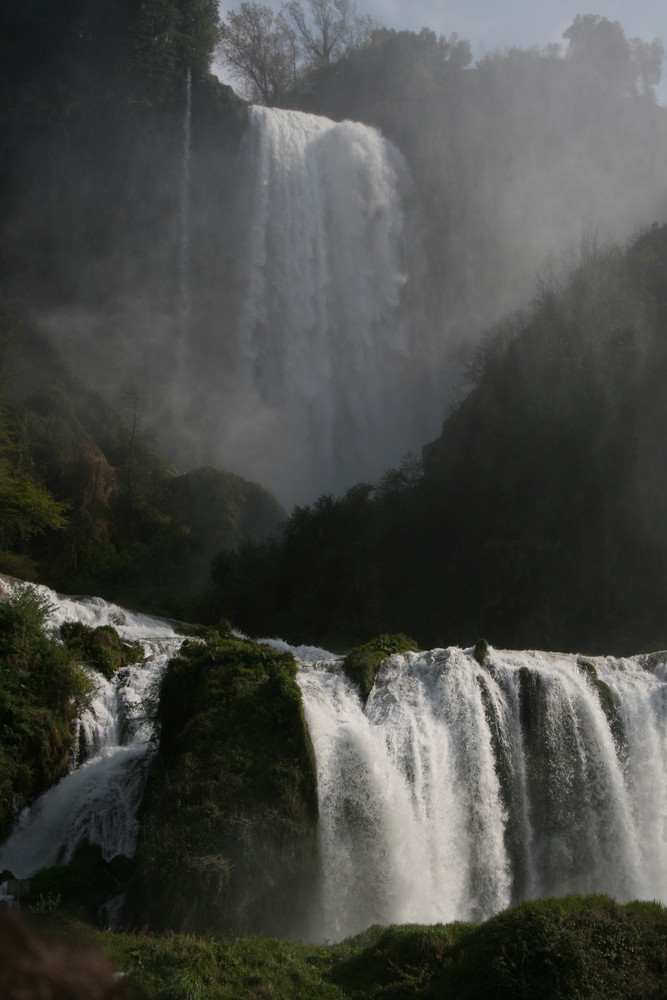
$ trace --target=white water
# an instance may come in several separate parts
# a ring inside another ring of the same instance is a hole
[[[143,659],[135,665],[121,668],[110,683],[98,672],[90,671],[96,685],[90,707],[79,721],[79,754],[85,760],[21,815],[9,839],[0,848],[0,870],[8,869],[18,878],[25,878],[40,868],[69,861],[80,842],[99,844],[106,861],[119,854],[132,855],[136,844],[137,825],[136,817],[144,786],[144,774],[153,723],[146,715],[146,697],[157,682],[169,658],[176,654],[182,640],[168,623],[153,618],[129,612],[97,598],[65,598],[41,586],[36,588],[53,606],[48,625],[54,629],[64,622],[78,620],[92,627],[111,623],[126,641],[139,641],[143,648]]]
[[[483,669],[468,651],[449,649],[393,657],[382,666],[365,708],[337,661],[301,662],[299,675],[306,715],[317,758],[320,815],[321,889],[315,932],[319,938],[339,939],[377,922],[431,922],[484,918],[522,898],[602,891],[622,900],[640,897],[667,901],[667,671],[664,658],[592,659],[601,677],[613,691],[622,733],[615,738],[592,685],[571,655],[492,651]],[[521,668],[531,671],[533,696],[522,691]]]
[[[484,918],[523,898],[604,891],[622,901],[637,897],[667,901],[667,653],[624,659],[590,658],[613,694],[618,719],[612,728],[588,676],[572,655],[492,650],[483,668],[469,650],[443,649],[392,657],[382,665],[366,706],[342,671],[340,659],[316,647],[294,648],[299,664],[298,678],[317,761],[321,874],[310,933],[321,939],[339,939],[378,922],[431,922]],[[22,815],[10,839],[0,849],[0,867],[22,878],[44,866],[67,861],[83,839],[100,845],[105,858],[133,853],[152,723],[145,712],[145,697],[182,641],[168,624],[95,599],[60,598],[45,588],[37,588],[53,603],[52,628],[67,620],[80,620],[91,626],[112,623],[125,638],[142,642],[146,660],[118,672],[112,684],[99,677],[91,709],[80,721],[80,741],[86,760]]]
[[[442,410],[432,389],[432,349],[414,316],[408,323],[409,275],[414,263],[407,259],[405,203],[409,187],[408,170],[398,150],[374,129],[352,122],[336,123],[325,118],[293,111],[252,107],[242,160],[242,172],[251,192],[247,209],[248,243],[243,307],[238,325],[230,408],[235,417],[219,429],[234,470],[252,478],[262,468],[262,480],[285,502],[310,500],[323,492],[340,492],[358,480],[371,481],[438,430]]]

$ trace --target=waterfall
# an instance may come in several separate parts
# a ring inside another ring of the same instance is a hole
[[[136,846],[137,812],[144,789],[145,764],[149,753],[152,724],[146,713],[147,697],[156,686],[166,664],[179,648],[182,640],[167,623],[139,614],[135,614],[97,598],[62,598],[45,587],[36,587],[53,608],[48,625],[55,630],[65,621],[81,621],[90,627],[111,624],[126,641],[139,641],[145,650],[142,661],[117,671],[111,682],[93,670],[94,689],[90,705],[79,720],[80,764],[75,759],[71,772],[22,813],[9,839],[0,846],[0,870],[8,869],[18,878],[25,878],[40,868],[68,862],[81,842],[99,844],[106,861],[119,854],[131,856]],[[7,590],[12,586],[2,581]]]
[[[637,898],[667,900],[667,652],[620,659],[491,649],[482,666],[470,651],[454,648],[392,656],[382,664],[365,705],[338,658],[316,647],[294,648],[305,713],[315,753],[318,780],[320,872],[309,933],[320,939],[339,939],[377,923],[427,923],[483,919],[522,899],[576,893],[606,893],[622,901]],[[91,706],[80,720],[80,755],[69,774],[21,815],[10,838],[0,848],[0,869],[25,878],[41,867],[68,861],[82,840],[101,845],[104,858],[133,853],[152,726],[145,702],[182,641],[166,622],[129,612],[99,599],[63,598],[44,588],[37,588],[52,603],[51,628],[73,619],[92,626],[111,623],[125,639],[142,642],[145,657],[107,681],[97,673]]]
[[[192,92],[191,67],[188,67],[186,77],[185,102],[183,124],[180,211],[180,245],[179,250],[181,330],[181,348],[184,348],[183,340],[187,332],[187,327],[191,310],[190,269],[190,170],[191,148],[191,114]]]
[[[301,662],[299,680],[317,761],[320,817],[321,887],[315,932],[319,938],[338,939],[378,922],[444,922],[460,919],[482,919],[523,898],[603,891],[623,901],[639,897],[667,901],[667,656],[629,659],[593,658],[590,662],[613,695],[615,709],[608,719],[589,671],[573,656],[495,651],[482,668],[469,651],[451,649],[392,656],[381,668],[365,707],[337,661]]]
[[[304,502],[323,492],[338,492],[358,481],[373,479],[437,432],[442,413],[433,388],[432,346],[415,316],[410,317],[411,275],[416,268],[416,254],[409,250],[406,201],[409,196],[409,174],[400,152],[374,129],[352,122],[336,123],[325,118],[293,111],[252,107],[240,168],[248,188],[243,299],[236,331],[234,374],[227,389],[227,410],[234,415],[220,430],[224,450],[236,472],[261,478],[279,497]]]

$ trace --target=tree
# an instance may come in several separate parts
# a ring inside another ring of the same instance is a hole
[[[33,577],[37,565],[20,551],[31,537],[49,530],[59,530],[66,526],[66,506],[58,501],[31,476],[21,469],[17,446],[12,430],[10,416],[0,396],[0,570],[26,578]]]
[[[230,11],[222,24],[219,51],[233,74],[244,86],[247,96],[258,103],[273,105],[279,103],[295,86],[300,72],[306,68],[330,64],[352,49],[370,42],[375,25],[371,18],[357,16],[354,0],[307,0],[306,6],[299,0],[287,0],[278,16],[269,6],[252,1],[242,3],[237,11]]]
[[[208,73],[213,52],[219,40],[219,14],[216,0],[142,0],[132,34],[131,43],[134,53],[134,69],[138,79],[143,81],[148,99],[160,103],[180,99],[188,67],[196,77]]]
[[[575,62],[583,69],[599,77],[605,85],[627,91],[634,91],[636,77],[630,45],[619,22],[595,15],[589,14],[576,16],[571,26],[563,33],[563,37],[569,42],[568,57]]]
[[[292,25],[298,36],[306,60],[315,64],[330,64],[350,49],[369,42],[373,30],[376,26],[370,17],[362,18],[357,15],[355,3],[351,0],[307,0],[307,6],[300,0],[287,0],[283,7],[284,15],[288,23]]]
[[[271,7],[253,2],[243,2],[238,11],[230,11],[221,28],[220,51],[234,76],[245,85],[249,98],[256,102],[269,105],[277,103],[294,82],[296,71],[296,37],[282,16],[276,16]]]
[[[660,83],[665,52],[664,46],[661,40],[657,38],[650,43],[638,38],[630,39],[631,53],[639,84],[639,92],[645,96],[655,100],[655,87]]]

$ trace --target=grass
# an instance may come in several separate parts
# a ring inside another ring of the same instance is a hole
[[[59,923],[58,934],[83,936],[86,942],[106,953],[116,969],[122,970],[131,997],[140,1000],[228,1000],[351,998],[366,1000],[394,998],[485,1000],[664,1000],[667,995],[667,910],[657,903],[639,902],[620,905],[604,895],[530,901],[507,910],[481,924],[378,926],[338,944],[312,944],[255,936],[220,940],[191,935],[127,934],[93,931],[83,925]]]

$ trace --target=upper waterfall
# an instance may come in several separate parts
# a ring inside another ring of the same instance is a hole
[[[245,283],[237,328],[233,420],[221,430],[237,470],[248,476],[263,470],[263,480],[282,498],[308,500],[322,492],[342,490],[359,480],[372,480],[409,450],[418,448],[438,426],[439,415],[430,383],[432,368],[426,334],[409,315],[407,290],[414,261],[408,247],[405,204],[410,185],[408,169],[399,151],[374,128],[293,111],[252,107],[242,158],[242,170],[248,189]]]

